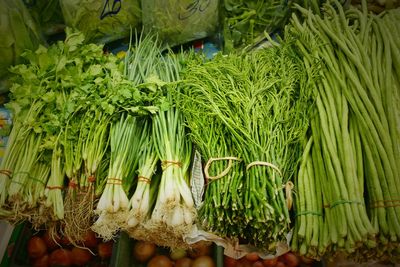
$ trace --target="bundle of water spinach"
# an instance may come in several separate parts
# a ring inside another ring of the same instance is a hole
[[[269,252],[274,253],[278,245],[287,242],[287,235],[290,229],[289,209],[291,205],[290,196],[292,185],[290,181],[295,173],[302,151],[301,141],[304,137],[308,127],[308,111],[310,107],[311,92],[309,91],[310,75],[291,44],[282,42],[282,44],[244,54],[217,55],[213,60],[204,62],[197,59],[188,64],[183,75],[185,86],[180,104],[194,143],[201,153],[204,160],[204,171],[207,182],[204,202],[199,211],[200,221],[205,229],[225,237],[249,244]]]

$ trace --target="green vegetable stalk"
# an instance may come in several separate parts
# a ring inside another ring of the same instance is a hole
[[[358,260],[375,259],[383,260],[395,257],[399,234],[399,211],[395,201],[400,192],[396,182],[399,176],[397,162],[399,133],[397,123],[393,116],[398,113],[398,65],[399,59],[397,51],[398,45],[394,41],[398,34],[388,34],[385,24],[398,19],[397,11],[379,16],[367,12],[366,2],[361,11],[353,8],[346,10],[337,2],[324,5],[325,12],[320,16],[299,7],[306,19],[302,24],[294,16],[292,22],[293,28],[287,34],[295,36],[299,48],[307,64],[320,66],[321,80],[315,85],[317,113],[311,131],[315,146],[311,153],[315,173],[303,178],[307,183],[321,184],[324,210],[318,226],[323,229],[318,248],[309,242],[310,226],[303,221],[296,221],[298,231],[293,247],[301,253],[317,257],[332,255],[341,251]],[[306,195],[305,206],[298,205],[300,214],[307,212],[310,199]]]
[[[238,55],[217,56],[213,60],[202,63],[197,60],[190,64],[185,71],[184,80],[188,82],[182,97],[183,110],[194,142],[199,148],[205,160],[205,175],[210,179],[206,190],[204,203],[200,210],[200,221],[206,229],[222,236],[237,240],[242,243],[248,243],[262,250],[274,253],[278,245],[287,242],[286,236],[290,229],[290,219],[289,214],[291,185],[290,181],[294,176],[301,153],[301,141],[308,127],[308,111],[310,107],[310,91],[307,86],[308,82],[305,68],[301,68],[300,59],[289,42],[282,45]],[[217,168],[218,173],[209,168]]]

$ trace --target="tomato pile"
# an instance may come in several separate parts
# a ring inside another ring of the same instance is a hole
[[[216,263],[212,257],[212,244],[205,242],[199,242],[195,244],[192,248],[188,250],[180,249],[173,249],[168,251],[164,251],[163,249],[158,247],[154,244],[143,241],[136,241],[133,247],[133,251],[134,261],[148,267],[216,267]]]
[[[55,237],[51,237],[48,231],[32,236],[28,241],[27,246],[27,250],[31,266],[36,267],[52,267],[59,266],[63,267],[76,266],[107,266],[111,257],[114,241],[103,242],[99,239],[98,239],[93,231],[88,231],[82,243],[77,246],[72,245],[65,236]]]
[[[224,258],[224,267],[296,267],[301,265],[304,266],[312,266],[313,261],[308,259],[296,256],[293,252],[289,252],[285,254],[278,257],[273,258],[269,259],[261,259],[257,253],[250,253],[243,257],[239,259],[235,259],[225,255]]]

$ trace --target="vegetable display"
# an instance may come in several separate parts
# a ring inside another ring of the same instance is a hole
[[[7,108],[11,111],[13,124],[0,168],[0,217],[13,223],[26,222],[40,234],[30,239],[27,245],[30,263],[34,265],[82,266],[93,259],[89,251],[97,253],[102,263],[111,257],[114,240],[122,233],[135,239],[134,254],[136,263],[151,266],[216,266],[209,248],[198,245],[215,243],[225,248],[227,266],[296,266],[341,255],[358,262],[374,260],[399,261],[400,219],[399,195],[400,121],[400,8],[394,8],[379,14],[371,13],[365,0],[359,8],[334,0],[323,3],[311,0],[297,2],[237,1],[205,1],[170,1],[157,5],[142,0],[144,11],[151,6],[157,19],[164,20],[159,14],[167,4],[176,7],[173,13],[164,12],[166,17],[188,11],[190,18],[218,5],[223,12],[225,50],[210,57],[195,52],[202,49],[169,49],[174,39],[169,27],[156,26],[165,33],[154,32],[144,26],[143,32],[135,32],[139,3],[132,1],[79,2],[79,8],[100,11],[100,20],[108,25],[92,27],[85,12],[65,10],[72,2],[61,1],[64,13],[72,12],[76,25],[87,26],[95,32],[80,32],[71,28],[65,28],[65,39],[46,46],[35,42],[40,38],[25,11],[17,12],[19,3],[3,3],[7,10],[4,19],[7,25],[18,25],[22,32],[5,35],[6,47],[13,46],[12,56],[4,55],[4,63],[17,63],[17,53],[25,63],[9,67],[11,86]],[[89,42],[104,42],[111,30],[111,38],[122,37],[119,26],[123,27],[123,36],[130,32],[131,36],[127,51],[111,54],[113,48]],[[15,41],[26,34],[35,37],[27,42],[32,50],[25,50]],[[201,20],[205,24],[214,23],[218,16]],[[275,30],[282,30],[281,35],[268,35]],[[169,253],[160,253],[160,246],[169,249]],[[175,30],[189,25],[181,21]],[[124,13],[130,21],[120,20]]]

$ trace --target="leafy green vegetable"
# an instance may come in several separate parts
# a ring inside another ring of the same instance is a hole
[[[109,149],[110,125],[124,116],[151,114],[158,110],[152,104],[159,102],[161,90],[145,83],[135,84],[124,77],[122,64],[116,56],[103,53],[103,47],[95,44],[85,44],[83,34],[66,28],[66,39],[47,47],[41,46],[35,51],[27,51],[22,55],[30,63],[11,67],[13,85],[11,90],[9,107],[12,111],[14,123],[6,153],[1,165],[2,187],[0,191],[0,209],[8,210],[16,204],[19,208],[12,209],[20,216],[46,210],[38,216],[31,216],[32,222],[38,224],[51,220],[65,220],[65,231],[72,237],[83,233],[90,225],[92,218],[94,195],[99,195],[104,188],[106,175],[100,172],[108,172],[105,161],[109,160],[106,153]],[[31,200],[32,179],[47,183],[42,188],[36,187],[39,192],[34,191],[35,199]],[[32,171],[36,163],[42,166],[41,171]],[[34,172],[40,179],[25,173]],[[68,189],[64,195],[64,185],[68,185]],[[77,194],[77,190],[81,190],[85,194]]]
[[[222,15],[224,42],[224,51],[229,52],[236,48],[241,48],[254,45],[262,41],[266,37],[265,34],[270,34],[284,27],[290,15],[292,0],[261,0],[263,1],[253,0],[248,1],[240,0],[224,0],[222,6]]]
[[[221,236],[239,240],[274,254],[280,242],[287,243],[286,236],[290,230],[290,181],[295,175],[302,150],[301,142],[307,130],[311,91],[307,88],[312,77],[308,74],[291,42],[282,42],[280,45],[243,54],[218,55],[212,60],[202,63],[197,60],[188,64],[183,76],[185,84],[179,107],[182,109],[193,141],[199,149],[206,163],[204,169],[205,175],[208,180],[204,202],[200,209],[200,221],[204,228]]]

